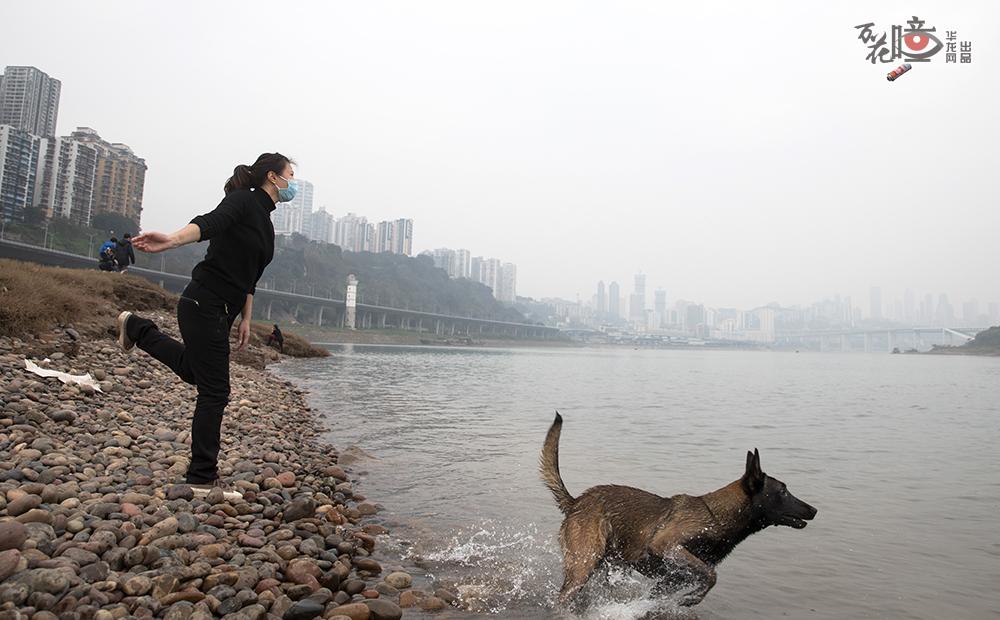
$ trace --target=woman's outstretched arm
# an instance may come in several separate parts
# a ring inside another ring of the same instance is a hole
[[[144,232],[133,238],[132,243],[135,248],[147,253],[156,253],[175,248],[200,241],[201,237],[201,229],[197,224],[191,223],[171,234],[156,232]]]

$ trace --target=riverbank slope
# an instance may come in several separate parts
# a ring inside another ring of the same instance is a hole
[[[243,494],[242,500],[227,501],[218,490],[199,500],[182,481],[190,452],[190,418],[196,391],[141,351],[121,352],[113,338],[114,317],[123,306],[152,317],[165,332],[177,336],[173,315],[174,298],[149,283],[129,275],[55,269],[0,261],[0,598],[0,618],[110,620],[134,618],[261,620],[265,618],[303,620],[315,617],[399,618],[405,606],[443,607],[450,594],[410,592],[411,578],[395,560],[379,554],[387,529],[380,524],[378,506],[355,490],[356,476],[338,465],[338,450],[321,440],[322,428],[300,390],[262,369],[282,357],[275,351],[254,344],[232,364],[232,398],[224,420],[220,472],[224,480]],[[50,370],[94,377],[96,385],[65,383],[31,374],[24,367],[27,358]]]

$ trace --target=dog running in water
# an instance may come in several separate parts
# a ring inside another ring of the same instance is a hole
[[[545,439],[540,462],[541,476],[565,516],[560,531],[560,542],[564,556],[564,580],[560,593],[561,603],[567,604],[602,562],[627,566],[659,582],[658,595],[680,595],[679,601],[684,607],[699,604],[716,582],[716,567],[741,541],[772,524],[802,529],[818,510],[789,493],[786,484],[762,472],[758,450],[747,453],[745,471],[741,478],[715,491],[700,496],[676,495],[668,498],[627,486],[605,485],[592,487],[574,499],[567,490],[559,472],[558,449],[562,420],[558,411]]]

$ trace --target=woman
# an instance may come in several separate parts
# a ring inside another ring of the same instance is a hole
[[[274,255],[274,231],[270,216],[277,202],[287,202],[295,198],[296,186],[291,160],[278,153],[264,153],[253,164],[237,166],[224,188],[226,196],[214,211],[195,218],[185,227],[169,235],[157,232],[142,233],[132,240],[134,248],[144,252],[155,253],[209,239],[206,257],[193,269],[191,281],[182,294],[177,306],[177,317],[183,343],[178,342],[160,331],[153,322],[126,310],[118,316],[119,343],[126,352],[136,346],[171,368],[182,380],[198,387],[192,425],[192,453],[185,481],[201,495],[220,485],[217,465],[223,413],[230,396],[229,333],[237,315],[243,315],[238,330],[238,349],[244,348],[249,339],[255,285]]]

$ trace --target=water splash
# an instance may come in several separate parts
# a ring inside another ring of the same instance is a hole
[[[436,543],[421,539],[406,548],[407,559],[414,560],[454,586],[466,609],[473,612],[522,617],[554,617],[566,620],[632,620],[660,618],[696,618],[688,609],[678,607],[677,602],[655,594],[656,582],[627,569],[606,569],[595,574],[585,590],[582,608],[572,612],[559,610],[558,593],[562,578],[561,555],[554,533],[542,533],[534,523],[516,527],[496,521],[487,521],[453,533],[449,540]]]

